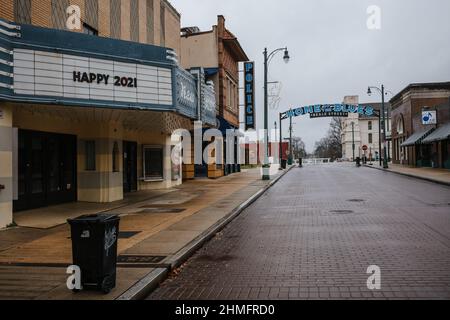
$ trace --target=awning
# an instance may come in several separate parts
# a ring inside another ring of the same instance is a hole
[[[424,131],[417,132],[410,136],[405,142],[401,144],[401,147],[405,147],[412,146],[418,144],[420,144],[424,138],[426,138],[432,131],[433,133],[434,128],[431,128]]]
[[[422,143],[432,143],[437,141],[449,139],[450,137],[450,122],[448,123],[447,123],[437,129],[422,141]]]

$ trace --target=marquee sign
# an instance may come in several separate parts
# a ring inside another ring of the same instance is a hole
[[[325,104],[323,105],[315,105],[296,108],[288,111],[281,114],[281,120],[287,119],[287,118],[300,116],[309,114],[310,118],[331,117],[347,117],[351,113],[357,113],[361,115],[368,116],[374,116],[374,108],[370,106],[357,105],[343,104]]]
[[[14,49],[13,59],[14,63],[14,90],[15,94],[35,96],[46,96],[95,100],[101,100],[148,104],[172,105],[172,74],[171,69],[138,64],[128,63],[50,52],[21,49]]]
[[[244,83],[245,105],[245,130],[251,129],[255,129],[255,99],[254,86],[255,82],[254,77],[254,62],[244,62]]]

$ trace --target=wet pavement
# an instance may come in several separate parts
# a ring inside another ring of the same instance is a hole
[[[328,164],[295,168],[199,251],[179,270],[147,298],[150,299],[390,299],[450,299],[450,188],[429,182],[363,167],[357,168],[349,164]],[[381,290],[369,290],[367,286],[367,267],[377,265],[381,271]]]

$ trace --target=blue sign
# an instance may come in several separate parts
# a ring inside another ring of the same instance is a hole
[[[328,104],[322,105],[318,105],[314,105],[296,108],[288,111],[281,114],[281,119],[283,120],[291,117],[295,117],[309,114],[311,118],[326,117],[347,117],[351,113],[357,113],[361,115],[368,116],[374,116],[374,108],[370,106],[355,105],[345,104]]]
[[[251,129],[255,129],[255,97],[254,86],[255,82],[254,77],[254,62],[244,62],[244,82],[245,104],[245,130]]]

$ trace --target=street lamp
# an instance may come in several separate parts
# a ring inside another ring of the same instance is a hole
[[[383,168],[386,169],[388,168],[387,154],[386,145],[386,124],[385,103],[385,90],[384,85],[381,85],[381,89],[377,87],[369,86],[368,89],[367,93],[370,97],[372,93],[372,90],[370,89],[374,89],[378,90],[382,97],[382,104],[381,108],[382,118],[383,140]]]
[[[275,50],[268,54],[267,48],[265,48],[264,53],[264,114],[264,146],[265,144],[263,171],[262,180],[270,180],[270,166],[268,157],[269,149],[268,151],[269,146],[268,125],[268,66],[271,60],[277,52],[284,51],[284,55],[283,59],[287,64],[290,59],[289,53],[287,47],[283,48],[279,48]]]
[[[354,127],[354,123],[352,120],[351,124],[352,128],[352,161],[355,161],[355,142]]]

